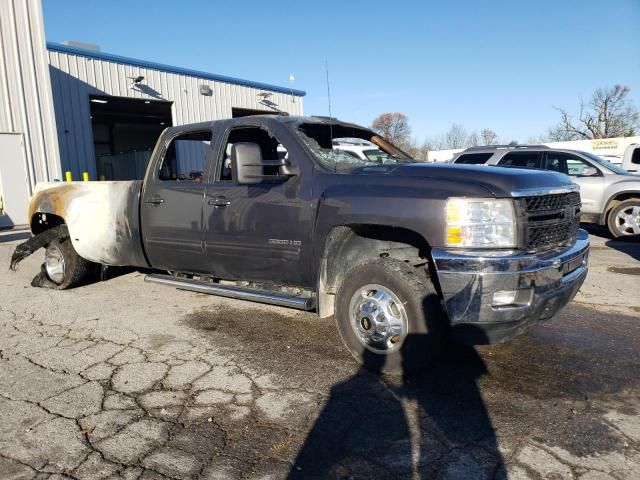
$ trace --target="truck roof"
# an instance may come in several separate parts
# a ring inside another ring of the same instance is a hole
[[[549,149],[551,148],[545,145],[523,144],[514,145],[504,144],[498,144],[494,145],[490,145],[470,147],[459,153],[479,152],[497,150],[508,150],[531,149]],[[560,150],[555,148],[554,148],[554,150]]]
[[[368,128],[360,125],[342,121],[332,117],[318,116],[296,116],[268,114],[262,115],[253,115],[244,117],[240,117],[232,119],[223,119],[168,127],[168,131],[178,131],[191,130],[201,128],[209,128],[217,123],[228,122],[233,120],[241,124],[248,121],[258,119],[263,120],[267,120],[271,122],[279,122],[285,124],[309,124],[330,125],[335,126],[337,125],[349,128],[355,128],[367,131],[372,131]]]

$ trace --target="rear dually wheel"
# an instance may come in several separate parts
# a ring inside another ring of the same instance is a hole
[[[70,237],[58,238],[53,240],[47,245],[45,253],[44,272],[48,280],[54,284],[56,289],[69,289],[80,285],[88,281],[97,273],[98,265],[88,261],[78,255],[73,247]]]

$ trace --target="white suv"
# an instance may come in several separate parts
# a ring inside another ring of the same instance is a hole
[[[343,151],[351,155],[356,158],[369,162],[378,163],[384,163],[390,156],[373,144],[358,144],[334,142],[333,147],[334,149]]]
[[[541,146],[488,146],[469,148],[457,154],[451,162],[461,164],[480,164],[503,167],[551,170],[569,175],[580,188],[582,203],[582,222],[606,225],[613,236],[617,237],[635,235],[640,235],[640,176],[631,174],[625,170],[591,153],[572,150],[558,149]]]

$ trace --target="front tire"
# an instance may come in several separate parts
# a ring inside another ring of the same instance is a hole
[[[427,273],[402,262],[390,259],[378,259],[355,267],[348,271],[338,291],[336,307],[336,317],[337,327],[343,342],[353,356],[367,368],[387,373],[400,374],[423,369],[434,358],[442,346],[445,317],[437,292]]]
[[[96,274],[97,264],[90,262],[79,256],[75,250],[69,237],[61,239],[55,239],[46,247],[45,256],[45,261],[43,267],[47,280],[53,284],[54,288],[62,290],[76,287],[88,281]]]
[[[640,199],[630,199],[621,202],[611,210],[607,221],[607,225],[610,232],[616,238],[635,235],[640,235]]]

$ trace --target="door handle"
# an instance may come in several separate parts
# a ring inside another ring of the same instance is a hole
[[[223,207],[227,206],[231,204],[231,202],[224,197],[222,196],[223,197],[218,197],[208,200],[208,205],[210,205],[216,207]]]
[[[164,203],[164,199],[158,196],[155,196],[150,199],[146,201],[147,204],[156,205],[156,206],[161,204]]]

